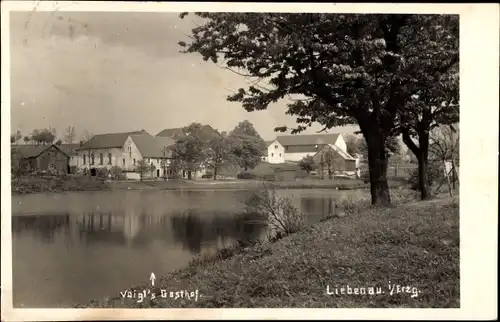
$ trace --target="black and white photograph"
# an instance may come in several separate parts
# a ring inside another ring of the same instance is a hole
[[[468,285],[484,283],[495,271],[496,206],[498,183],[498,113],[487,99],[498,99],[498,88],[482,79],[470,80],[481,73],[465,66],[462,37],[475,38],[465,34],[466,12],[474,17],[474,5],[424,10],[383,10],[344,4],[340,9],[310,10],[293,9],[293,4],[275,4],[275,10],[255,9],[249,4],[223,4],[135,3],[135,9],[127,9],[127,3],[24,2],[23,11],[10,1],[2,11],[2,61],[2,322],[6,306],[11,317],[17,309],[47,309],[45,319],[51,319],[50,309],[169,309],[184,308],[445,309],[463,310],[465,292],[475,292],[493,285],[476,285],[473,291],[464,290],[465,273]],[[495,318],[496,288],[474,296],[486,306],[482,316]],[[483,250],[485,255],[484,276],[469,268]],[[483,51],[484,59],[496,60],[496,86],[498,82],[498,45],[495,52]],[[273,318],[296,317],[301,313],[278,313]],[[487,70],[481,57],[474,57],[478,69]],[[484,4],[495,12],[498,28],[498,6]],[[477,88],[475,94],[463,84]],[[91,319],[104,318],[97,313]],[[113,318],[126,318],[118,313]]]

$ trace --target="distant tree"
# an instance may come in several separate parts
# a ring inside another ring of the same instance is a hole
[[[443,126],[436,128],[434,128],[430,135],[429,156],[430,162],[436,162],[444,166],[444,162],[451,162],[451,172],[453,187],[455,189],[458,174],[456,168],[459,167],[460,158],[459,149],[459,129],[458,124],[454,126],[451,125],[447,126]]]
[[[17,141],[16,140],[15,135],[10,135],[10,143],[13,144]]]
[[[62,143],[62,139],[61,141],[60,139],[56,141],[55,144],[56,145],[61,145]]]
[[[336,171],[340,170],[341,167],[340,160],[336,153],[332,149],[328,149],[321,154],[321,159],[320,163],[323,165],[322,168],[322,173],[324,170],[324,168],[326,168],[328,175],[329,179],[332,179],[335,172]]]
[[[345,140],[347,148],[347,153],[352,156],[355,157],[357,153],[358,155],[360,152],[360,146],[359,148],[361,138],[354,136],[356,135],[348,134],[350,135],[345,135]]]
[[[314,171],[315,165],[314,160],[312,156],[308,155],[303,158],[303,159],[299,161],[299,166],[300,168],[308,173],[310,173],[313,169]]]
[[[213,169],[213,179],[216,180],[218,172],[218,170],[225,166],[229,165],[230,161],[231,145],[227,133],[223,132],[219,135],[221,136],[216,136],[208,142],[207,159],[207,166]]]
[[[174,157],[179,163],[182,169],[188,171],[188,179],[191,180],[193,174],[203,166],[206,165],[207,159],[208,142],[213,138],[207,136],[206,132],[202,130],[202,125],[198,123],[193,123],[183,129],[183,134],[178,135],[176,143],[172,148],[172,150]]]
[[[260,163],[266,147],[264,141],[255,129],[252,123],[247,120],[241,122],[231,131],[229,135],[231,142],[231,154],[235,164],[238,164],[246,172],[250,169],[252,169]]]
[[[64,142],[69,144],[73,143],[76,137],[76,133],[75,128],[74,126],[69,126],[65,129]]]
[[[82,132],[81,139],[84,142],[90,141],[89,140],[95,135],[87,130],[85,130]]]
[[[137,171],[140,175],[140,181],[143,181],[144,177],[151,171],[151,167],[150,164],[147,163],[146,160],[142,159],[140,160],[139,160],[136,166],[136,173]]]
[[[52,144],[55,139],[54,129],[43,129],[39,130],[37,129],[32,132],[31,137],[32,141],[36,144],[39,145]]]
[[[23,140],[26,145],[29,141],[31,141],[31,138],[28,136],[24,136]]]

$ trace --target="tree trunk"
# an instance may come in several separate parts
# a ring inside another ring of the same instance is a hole
[[[189,169],[188,174],[188,180],[192,180],[192,173]]]
[[[456,176],[455,163],[453,158],[453,156],[451,161],[452,163],[452,187],[454,191],[456,188]]]
[[[374,130],[375,133],[368,133],[364,135],[366,140],[368,151],[368,159],[371,195],[373,205],[379,205],[383,206],[390,205],[391,201],[387,179],[387,174],[388,160],[385,148],[386,137]]]
[[[418,161],[419,185],[421,196],[421,200],[425,200],[430,199],[431,196],[430,189],[428,171],[428,161],[424,154],[425,153],[419,153],[418,157],[417,155]]]
[[[428,171],[428,160],[429,140],[429,136],[428,132],[422,130],[418,135],[419,139],[419,146],[416,145],[411,138],[408,132],[403,131],[403,141],[416,157],[418,162],[419,188],[421,196],[421,200],[426,200],[431,198],[431,194],[430,189]]]
[[[217,176],[217,166],[214,167],[213,180],[216,180]]]

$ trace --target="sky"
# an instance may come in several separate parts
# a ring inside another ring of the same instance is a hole
[[[11,12],[11,132],[18,130],[25,136],[34,130],[51,127],[56,128],[58,137],[62,137],[67,126],[74,126],[79,140],[84,130],[94,134],[139,130],[143,129],[154,135],[166,128],[182,127],[194,122],[208,124],[221,131],[231,131],[241,120],[251,121],[264,140],[273,140],[276,136],[275,127],[286,125],[290,127],[296,126],[295,118],[286,114],[286,100],[277,102],[264,111],[246,112],[239,103],[229,102],[225,98],[249,82],[245,78],[210,62],[205,62],[199,54],[182,54],[178,41],[187,40],[191,30],[196,24],[195,17],[179,18],[178,13],[88,12]],[[350,126],[330,129],[328,133],[351,133],[357,128]],[[315,125],[302,133],[311,134],[320,130],[322,126]]]

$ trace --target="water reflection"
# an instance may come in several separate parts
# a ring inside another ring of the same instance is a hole
[[[70,216],[68,213],[52,215],[26,216],[13,216],[12,221],[12,228],[14,233],[19,236],[28,234],[44,243],[50,244],[54,242],[56,236],[63,235],[66,243],[79,243],[84,245],[105,243],[131,247],[144,247],[153,242],[158,241],[165,243],[179,243],[186,249],[193,253],[200,253],[204,244],[220,243],[222,247],[230,241],[250,241],[261,237],[267,225],[262,221],[255,221],[256,218],[242,214],[220,213],[211,214],[207,216],[197,211],[178,212],[173,214],[156,215],[138,214],[130,212],[123,214],[114,214],[110,212],[96,213],[96,212]]]
[[[212,252],[240,241],[254,240],[266,234],[266,224],[262,219],[243,215],[243,200],[248,197],[248,192],[233,191],[205,192],[176,192],[154,191],[148,193],[136,191],[53,194],[37,194],[22,196],[13,196],[12,223],[14,307],[70,307],[75,304],[117,294],[125,288],[145,282],[152,271],[161,275],[186,266],[196,253]],[[334,211],[331,201],[340,197],[329,191],[280,191],[287,195],[307,216],[308,221],[312,222]]]

